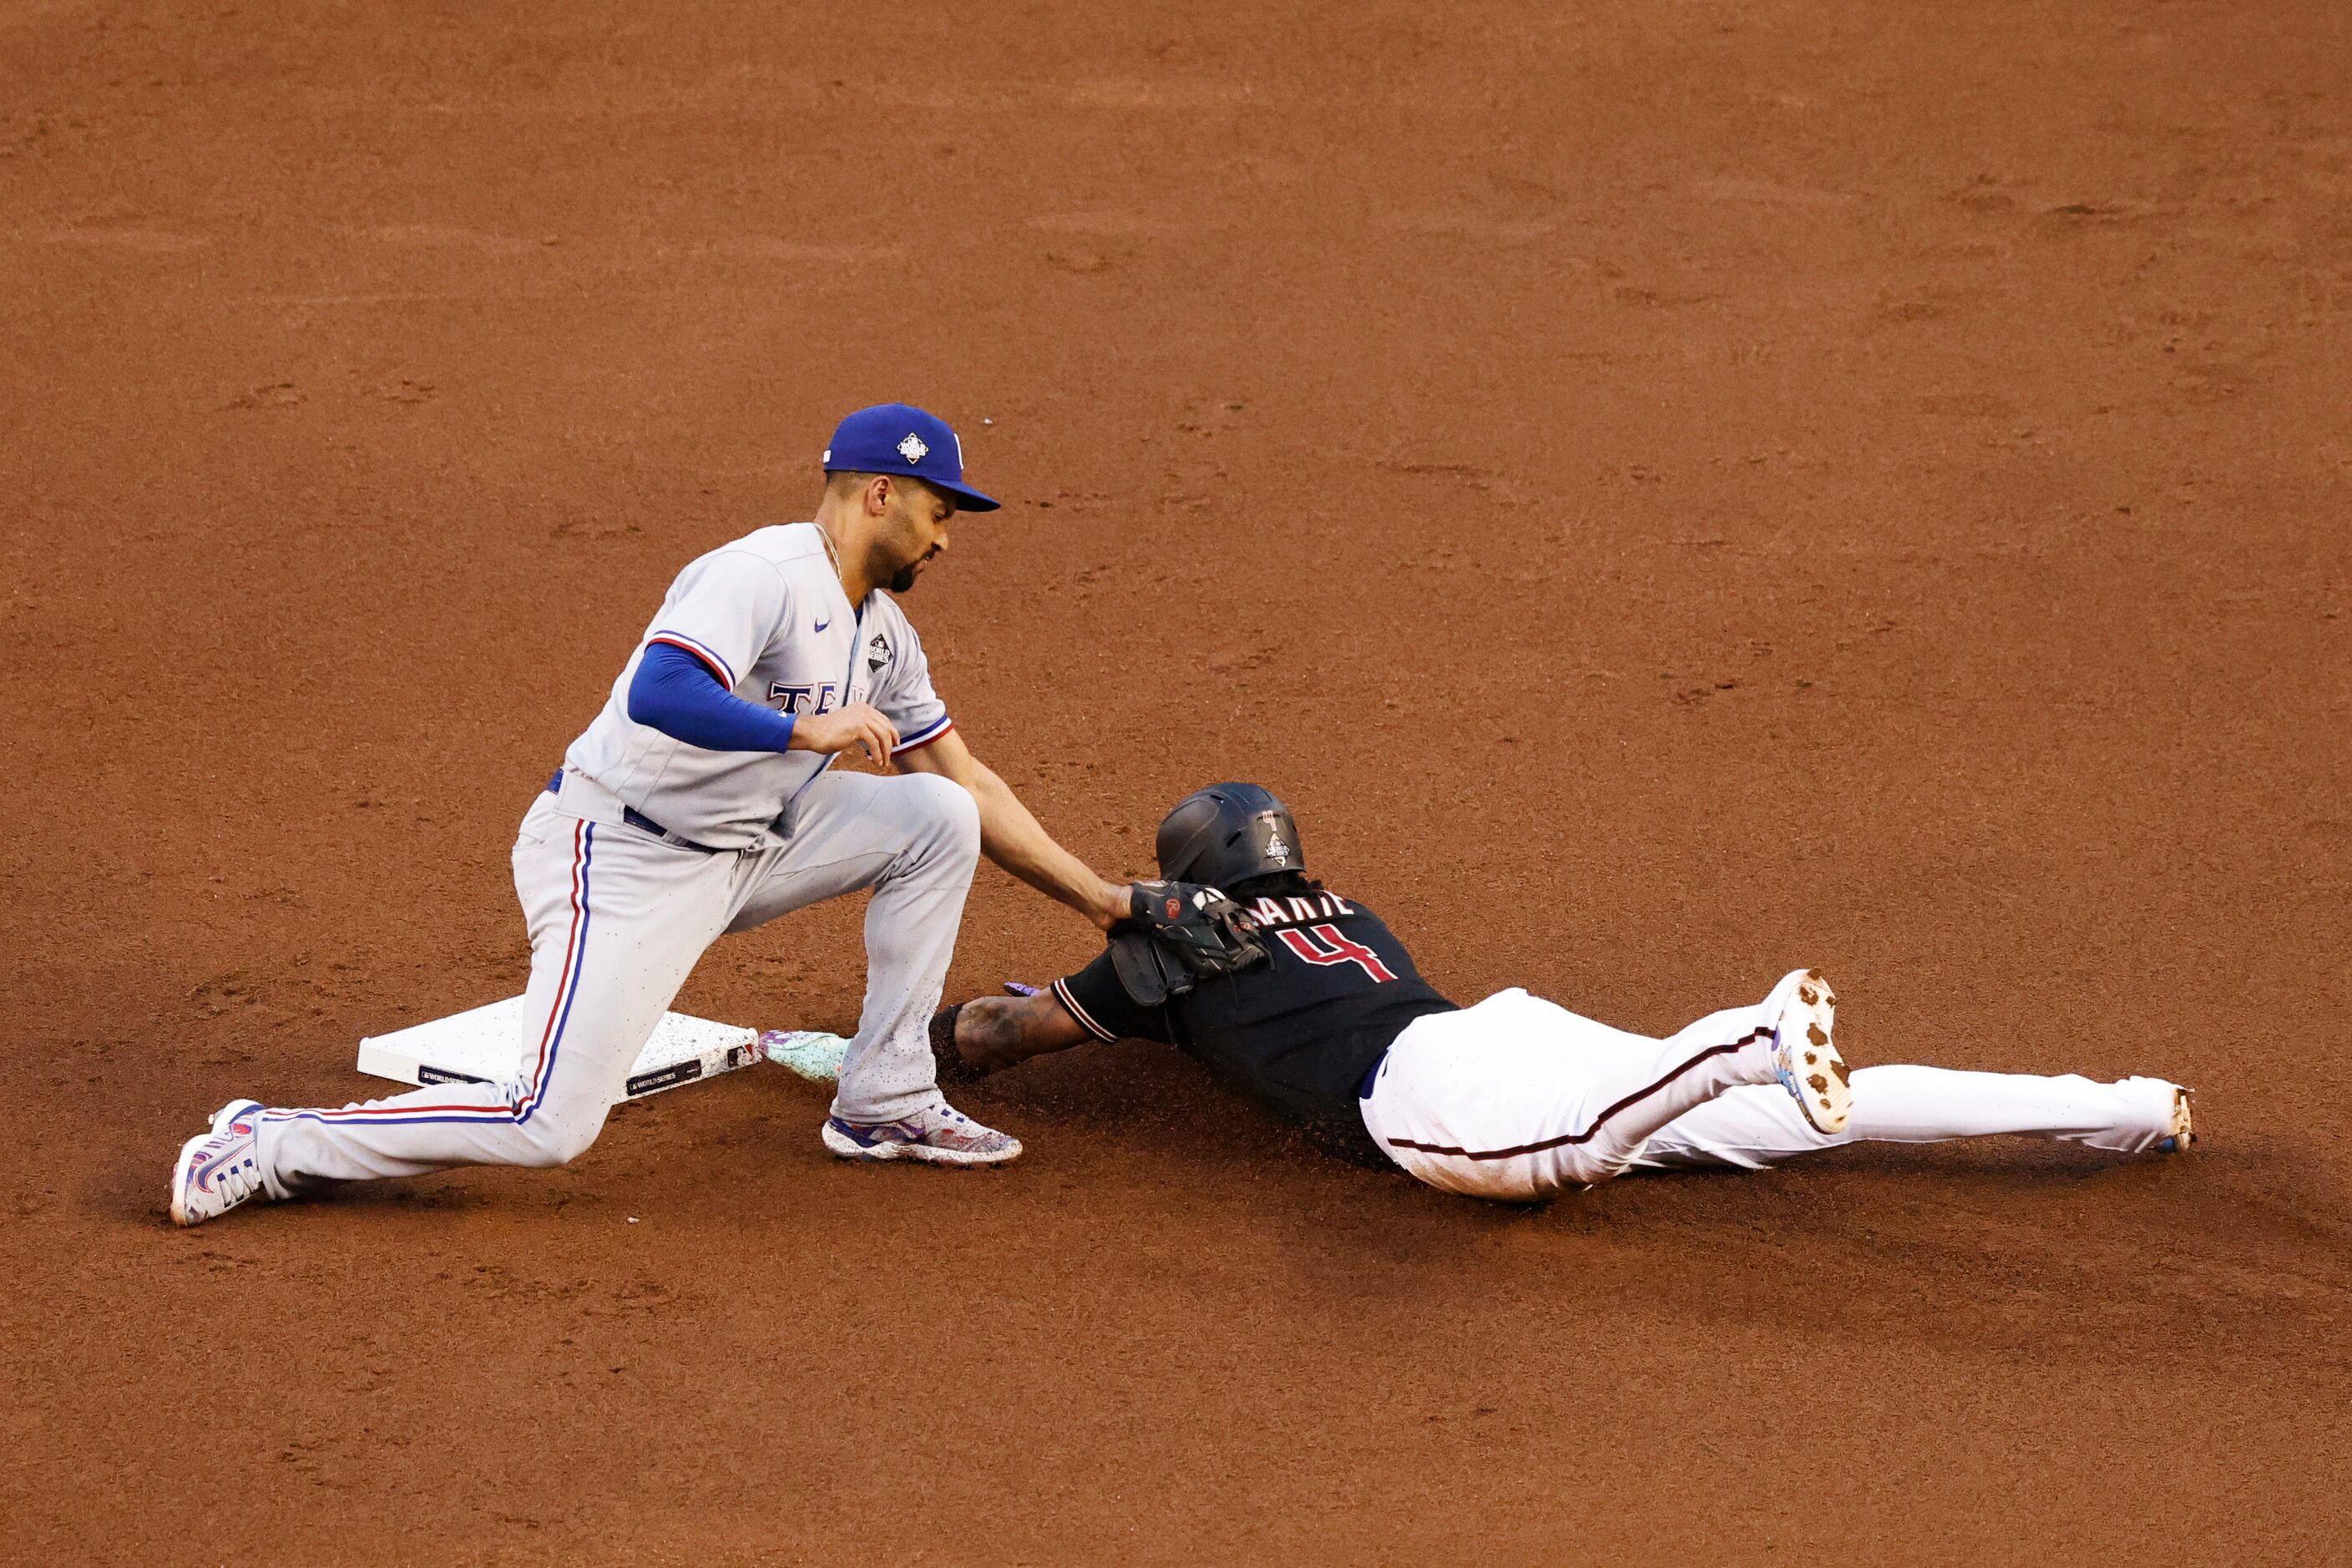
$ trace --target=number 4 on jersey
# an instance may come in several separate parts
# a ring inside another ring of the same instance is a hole
[[[1335,925],[1323,923],[1307,930],[1286,927],[1276,933],[1290,951],[1306,962],[1321,967],[1352,962],[1362,967],[1375,984],[1394,981],[1397,977],[1381,960],[1372,949],[1348,939]]]

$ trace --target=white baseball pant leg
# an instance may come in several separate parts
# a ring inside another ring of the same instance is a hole
[[[979,807],[970,793],[949,778],[922,773],[876,776],[829,771],[809,784],[795,803],[792,838],[738,907],[726,929],[740,931],[822,900],[869,887],[874,889],[864,924],[867,974],[860,1025],[843,1062],[832,1113],[847,1120],[876,1123],[907,1118],[941,1101],[927,1025],[938,1007],[980,851]]]
[[[1618,1175],[1659,1128],[1727,1090],[1756,1084],[1775,1086],[1771,1031],[1791,975],[1762,1004],[1712,1014],[1664,1040],[1633,1035],[1587,1019],[1514,987],[1467,1009],[1417,1019],[1392,1044],[1360,1109],[1370,1135],[1400,1166],[1427,1184],[1465,1195],[1524,1203]]]
[[[1931,1142],[1998,1134],[2074,1142],[2120,1152],[2144,1152],[2170,1133],[2176,1084],[2141,1076],[2105,1084],[2078,1075],[2038,1076],[1891,1065],[1854,1069],[1850,1079],[1853,1104],[1847,1129],[1829,1135],[1811,1128],[1790,1097],[1776,1088],[1733,1089],[1680,1116],[1656,1131],[1635,1155],[1636,1165],[1664,1167],[1727,1166],[1759,1170],[1797,1155],[1859,1142]]]
[[[937,1004],[978,853],[977,805],[953,781],[917,773],[889,778],[825,773],[803,793],[792,838],[770,850],[711,853],[672,845],[616,821],[590,821],[561,796],[542,794],[526,817],[513,854],[515,879],[534,948],[518,1078],[506,1083],[438,1086],[340,1109],[272,1109],[264,1115],[259,1152],[268,1190],[282,1197],[317,1182],[414,1174],[466,1164],[561,1165],[593,1144],[635,1059],[701,953],[722,931],[742,930],[828,897],[873,886],[866,1012],[851,1058],[863,1074],[861,1091],[888,1117],[910,1114],[939,1096],[924,1028]]]

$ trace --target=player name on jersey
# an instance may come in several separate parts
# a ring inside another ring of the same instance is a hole
[[[1262,896],[1243,908],[1250,919],[1262,929],[1356,914],[1356,910],[1334,892],[1319,890],[1310,895],[1284,897]]]

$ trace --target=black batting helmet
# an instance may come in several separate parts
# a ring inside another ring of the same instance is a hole
[[[1305,870],[1297,829],[1288,808],[1268,790],[1258,784],[1234,782],[1213,784],[1186,796],[1166,816],[1157,831],[1156,854],[1162,877],[1223,888],[1272,872]]]

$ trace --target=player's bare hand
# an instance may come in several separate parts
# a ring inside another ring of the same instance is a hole
[[[885,772],[889,768],[889,758],[900,737],[895,727],[876,707],[860,701],[826,713],[803,715],[796,718],[789,743],[789,748],[832,755],[861,748]]]

